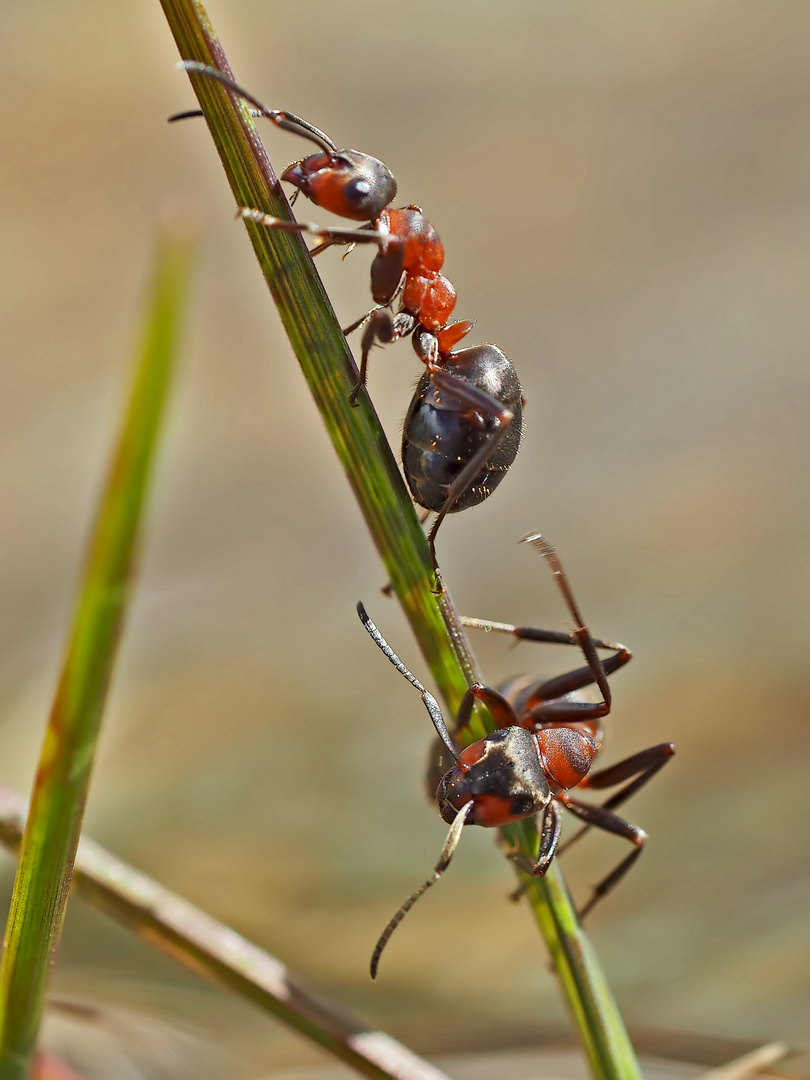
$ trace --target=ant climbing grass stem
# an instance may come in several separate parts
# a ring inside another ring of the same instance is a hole
[[[365,395],[353,410],[347,398],[357,376],[345,339],[312,262],[299,237],[245,223],[249,237],[300,364],[391,580],[435,681],[450,711],[454,713],[468,685],[478,678],[475,661],[448,592],[436,597],[432,590],[432,569],[425,537],[380,426]],[[624,1027],[590,944],[581,931],[561,877],[553,864],[544,879],[531,882],[529,893],[535,915],[548,945],[594,1075],[602,1080],[633,1080],[640,1075]],[[191,79],[238,207],[253,207],[288,220],[291,213],[251,119],[223,87],[210,80]],[[181,55],[231,75],[227,59],[200,0],[160,0]],[[528,829],[525,835],[526,852],[531,856],[533,839]]]

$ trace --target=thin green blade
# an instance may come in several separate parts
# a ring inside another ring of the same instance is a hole
[[[14,888],[0,971],[0,1080],[23,1080],[29,1073],[52,964],[58,946],[105,701],[131,588],[132,570],[161,420],[175,362],[179,324],[187,291],[191,254],[190,236],[167,232],[161,237],[138,357],[135,380],[89,543],[85,567],[61,676],[43,744]]]

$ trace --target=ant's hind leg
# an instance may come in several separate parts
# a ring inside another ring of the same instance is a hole
[[[634,849],[594,890],[591,898],[579,913],[581,919],[600,899],[610,891],[627,872],[639,856],[646,840],[644,831],[622,819],[614,811],[630,798],[654,776],[675,754],[675,744],[664,743],[639,752],[613,765],[588,776],[579,787],[594,790],[602,789],[629,780],[623,787],[601,805],[581,802],[567,795],[561,796],[561,800],[567,808],[584,822],[584,826],[559,847],[558,854],[562,853],[581,838],[592,826],[623,837],[633,843]]]
[[[466,408],[490,419],[494,428],[489,438],[485,440],[448,487],[445,503],[439,511],[427,537],[434,570],[438,577],[439,568],[435,550],[435,539],[443,520],[459,500],[473,485],[480,472],[494,454],[508,432],[515,415],[514,410],[503,406],[488,393],[439,368],[428,363],[428,374],[435,387]]]
[[[578,912],[580,922],[592,910],[596,903],[611,891],[627,873],[642,853],[648,836],[644,830],[603,807],[580,802],[565,794],[560,798],[567,809],[586,823],[586,827],[593,826],[622,837],[633,844],[633,850],[594,888],[590,898]]]

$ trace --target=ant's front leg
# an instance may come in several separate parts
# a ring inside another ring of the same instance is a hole
[[[334,246],[346,246],[346,250],[340,258],[345,259],[354,249],[356,245],[356,241],[341,240],[335,239],[328,239],[308,250],[313,259],[326,250]]]
[[[324,228],[316,224],[284,220],[255,209],[240,208],[239,217],[263,227],[280,231],[304,233],[318,237],[322,241],[309,254],[316,255],[330,246],[341,244],[374,243],[378,245],[379,251],[372,267],[372,290],[378,305],[343,331],[346,336],[365,323],[366,327],[361,342],[362,354],[359,376],[350,394],[349,403],[356,407],[358,394],[366,382],[369,354],[376,344],[386,344],[413,331],[413,317],[400,312],[394,317],[387,308],[401,291],[404,279],[402,268],[403,246],[390,233],[377,231],[367,225],[357,228]]]
[[[356,228],[325,228],[316,224],[283,219],[274,216],[257,209],[240,207],[237,212],[237,217],[269,229],[280,231],[304,233],[318,237],[322,242],[320,248],[334,244],[375,243],[385,247],[390,241],[389,234],[372,230],[367,226]]]
[[[530,861],[518,847],[509,848],[506,853],[518,866],[524,873],[533,877],[540,877],[544,875],[556,853],[561,831],[561,822],[556,801],[552,800],[548,805],[543,813],[542,822],[539,832],[540,836],[540,842],[537,856],[534,862]],[[513,895],[514,900],[525,890],[522,885],[517,895]]]

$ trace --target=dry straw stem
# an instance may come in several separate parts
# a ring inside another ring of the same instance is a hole
[[[117,858],[92,841],[82,837],[76,856],[74,882],[84,898],[192,971],[258,1005],[364,1075],[381,1080],[447,1080],[446,1075],[383,1032],[370,1030],[361,1021],[319,997],[313,997],[288,971],[284,964],[206,913]],[[18,794],[0,784],[0,842],[14,853],[18,850],[25,820],[26,801]]]
[[[480,676],[448,593],[435,597],[429,556],[424,536],[390,448],[367,395],[360,394],[358,409],[349,407],[348,396],[357,374],[345,339],[301,236],[244,222],[248,235],[301,367],[399,599],[450,714],[454,716],[466,687]],[[567,1001],[586,1050],[595,1077],[628,1080],[641,1076],[627,1034],[588,940],[582,932],[556,863],[543,880],[528,881],[528,896],[551,953]],[[215,81],[191,74],[191,79],[238,207],[254,208],[284,220],[292,216],[246,107]],[[230,66],[201,3],[190,0],[160,0],[183,59],[209,65],[231,76]],[[531,824],[509,830],[510,840],[518,837],[529,858],[537,851],[537,832]],[[471,725],[470,738],[481,738],[489,717],[484,713]]]
[[[133,387],[93,529],[60,682],[45,735],[15,882],[0,972],[0,1079],[17,1080],[28,1076],[46,993],[48,976],[58,946],[104,706],[129,596],[136,544],[166,396],[174,364],[179,321],[186,295],[191,251],[190,236],[168,231],[161,238]]]
[[[193,972],[249,1000],[366,1075],[386,1080],[447,1080],[446,1075],[383,1032],[368,1029],[361,1021],[319,996],[312,996],[289,972],[285,965],[206,913],[117,858],[86,837],[81,839],[77,850],[73,882],[85,899]],[[700,1080],[743,1080],[790,1054],[783,1044],[767,1044],[701,1076]],[[18,852],[25,822],[26,802],[22,796],[0,784],[0,843],[12,853]],[[654,1036],[648,1043],[647,1053],[660,1059],[671,1056],[677,1060],[703,1060],[704,1046],[694,1058],[689,1054],[690,1037],[678,1037],[677,1047]],[[780,1075],[799,1076],[780,1065]]]

